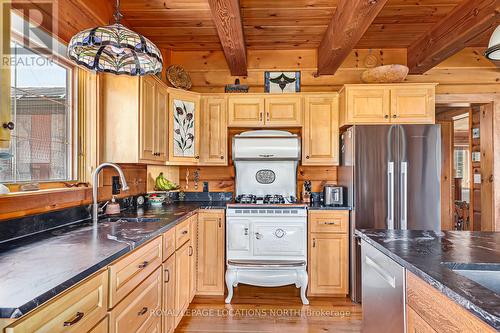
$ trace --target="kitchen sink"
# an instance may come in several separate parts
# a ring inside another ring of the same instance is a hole
[[[101,219],[100,218],[99,222],[131,222],[136,223],[155,222],[160,222],[160,218],[147,218],[141,217],[137,218],[121,217],[109,217]]]
[[[456,273],[485,287],[489,289],[498,294],[500,294],[500,264],[475,264],[453,263],[442,263],[445,265]]]

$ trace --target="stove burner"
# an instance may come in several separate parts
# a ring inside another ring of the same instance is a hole
[[[285,198],[283,195],[277,195],[279,194],[272,195],[258,196],[250,194],[245,194],[239,195],[235,198],[235,203],[246,204],[277,204],[296,203],[296,199],[293,196]]]

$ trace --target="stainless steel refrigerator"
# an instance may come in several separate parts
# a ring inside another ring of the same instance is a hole
[[[341,136],[341,165],[338,171],[339,184],[346,188],[347,203],[352,207],[350,229],[350,286],[352,301],[361,302],[361,256],[360,241],[354,237],[354,229],[393,229],[440,230],[440,187],[441,165],[441,137],[439,125],[358,125],[349,128]]]

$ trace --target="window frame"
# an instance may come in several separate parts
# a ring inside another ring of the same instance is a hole
[[[25,46],[22,36],[15,31],[11,30],[10,38],[12,42],[17,43],[23,47],[27,48],[32,52],[48,59],[58,65],[67,69],[70,73],[66,78],[66,85],[69,85],[67,102],[67,106],[69,110],[67,119],[68,137],[68,147],[69,151],[67,161],[68,179],[62,180],[34,180],[30,181],[0,182],[0,183],[8,187],[12,193],[18,192],[23,184],[36,183],[40,183],[40,190],[49,189],[62,188],[67,187],[67,184],[73,184],[78,182],[80,178],[79,172],[78,149],[78,134],[79,130],[78,115],[78,66],[73,63],[68,59],[54,52],[49,55],[43,54]],[[67,47],[67,44],[60,41],[52,36],[55,41]],[[42,46],[34,40],[29,40],[31,44]]]

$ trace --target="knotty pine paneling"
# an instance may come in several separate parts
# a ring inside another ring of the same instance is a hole
[[[406,49],[363,49],[353,50],[349,55],[335,75],[327,75],[317,76],[317,51],[313,49],[281,50],[257,50],[251,49],[247,51],[248,75],[240,78],[242,84],[248,84],[251,92],[263,92],[264,78],[264,70],[301,70],[301,90],[318,92],[325,91],[338,91],[345,83],[361,83],[360,77],[362,72],[367,69],[367,65],[372,59],[375,65],[394,64],[406,64]],[[496,67],[482,56],[484,49],[480,48],[466,48],[443,62],[423,75],[409,75],[405,82],[438,82],[437,93],[500,93],[500,73]],[[184,66],[190,75],[193,83],[192,90],[202,92],[223,92],[226,84],[234,82],[235,77],[231,76],[225,60],[224,55],[221,51],[171,51],[172,63]]]
[[[68,188],[61,187],[32,192],[19,192],[0,196],[0,220],[15,218],[57,210],[81,205],[90,204],[92,200],[92,187]],[[146,192],[147,169],[145,165],[133,164],[124,164],[121,165],[130,188],[129,191],[120,193],[117,197],[124,197],[144,193]],[[102,201],[111,199],[112,187],[112,176],[116,176],[119,174],[113,169],[109,168],[105,168],[100,176],[99,201]],[[18,188],[13,185],[12,189]],[[47,189],[47,185],[42,184]],[[60,186],[64,186],[61,182]]]

